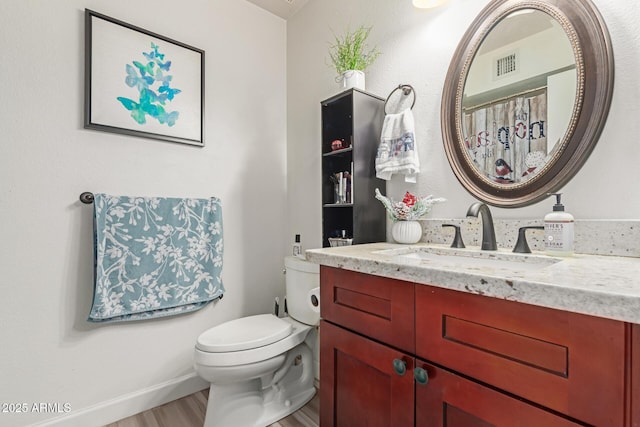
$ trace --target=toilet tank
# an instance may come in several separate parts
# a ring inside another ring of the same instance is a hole
[[[300,322],[310,325],[318,325],[320,316],[319,306],[314,309],[310,302],[311,296],[310,294],[314,289],[319,288],[319,265],[294,256],[285,257],[285,267],[286,295],[288,314],[294,319]],[[317,296],[319,304],[319,292],[315,292]]]

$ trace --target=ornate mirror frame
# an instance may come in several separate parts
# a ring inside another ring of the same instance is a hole
[[[441,109],[441,122],[445,150],[451,167],[458,180],[473,196],[491,205],[510,208],[528,205],[547,197],[547,193],[556,191],[567,183],[580,169],[594,148],[606,121],[612,97],[614,77],[614,61],[609,35],[602,17],[590,0],[552,0],[548,1],[492,0],[480,13],[467,30],[454,53],[445,81]],[[521,9],[535,9],[551,15],[564,29],[573,48],[577,73],[576,96],[571,119],[567,130],[546,165],[528,181],[514,184],[504,184],[493,181],[480,173],[473,163],[465,146],[462,128],[462,106],[465,83],[473,60],[482,42],[495,25],[511,13]]]

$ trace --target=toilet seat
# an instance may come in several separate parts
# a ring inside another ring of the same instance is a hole
[[[196,348],[202,351],[216,353],[229,352],[245,350],[256,348],[268,345],[280,340],[292,333],[293,325],[281,319],[272,314],[262,314],[232,320],[213,327],[201,334],[197,339]]]
[[[216,366],[220,367],[231,366],[260,362],[282,354],[304,341],[309,331],[312,327],[296,321],[290,317],[282,318],[278,318],[271,314],[251,316],[250,317],[270,316],[286,324],[289,328],[289,334],[268,344],[253,348],[249,348],[241,350],[221,352],[215,352],[204,350],[207,342],[202,342],[201,337],[206,334],[224,324],[219,325],[203,333],[198,339],[196,345],[194,362],[199,365],[206,366]],[[237,321],[243,320],[248,318],[242,318]],[[216,335],[213,332],[209,335]],[[277,333],[270,336],[277,336]]]

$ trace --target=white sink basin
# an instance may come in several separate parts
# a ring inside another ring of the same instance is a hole
[[[525,254],[509,252],[503,250],[497,251],[485,251],[478,249],[464,249],[435,246],[411,246],[409,247],[375,251],[376,254],[391,256],[394,260],[413,264],[429,264],[434,266],[451,267],[470,269],[507,269],[513,271],[528,271],[541,269],[562,261],[564,259],[538,254]]]

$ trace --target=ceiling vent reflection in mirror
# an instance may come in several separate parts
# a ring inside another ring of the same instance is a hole
[[[495,62],[495,70],[494,77],[499,78],[516,73],[518,68],[518,58],[516,52],[514,52],[499,58]]]

